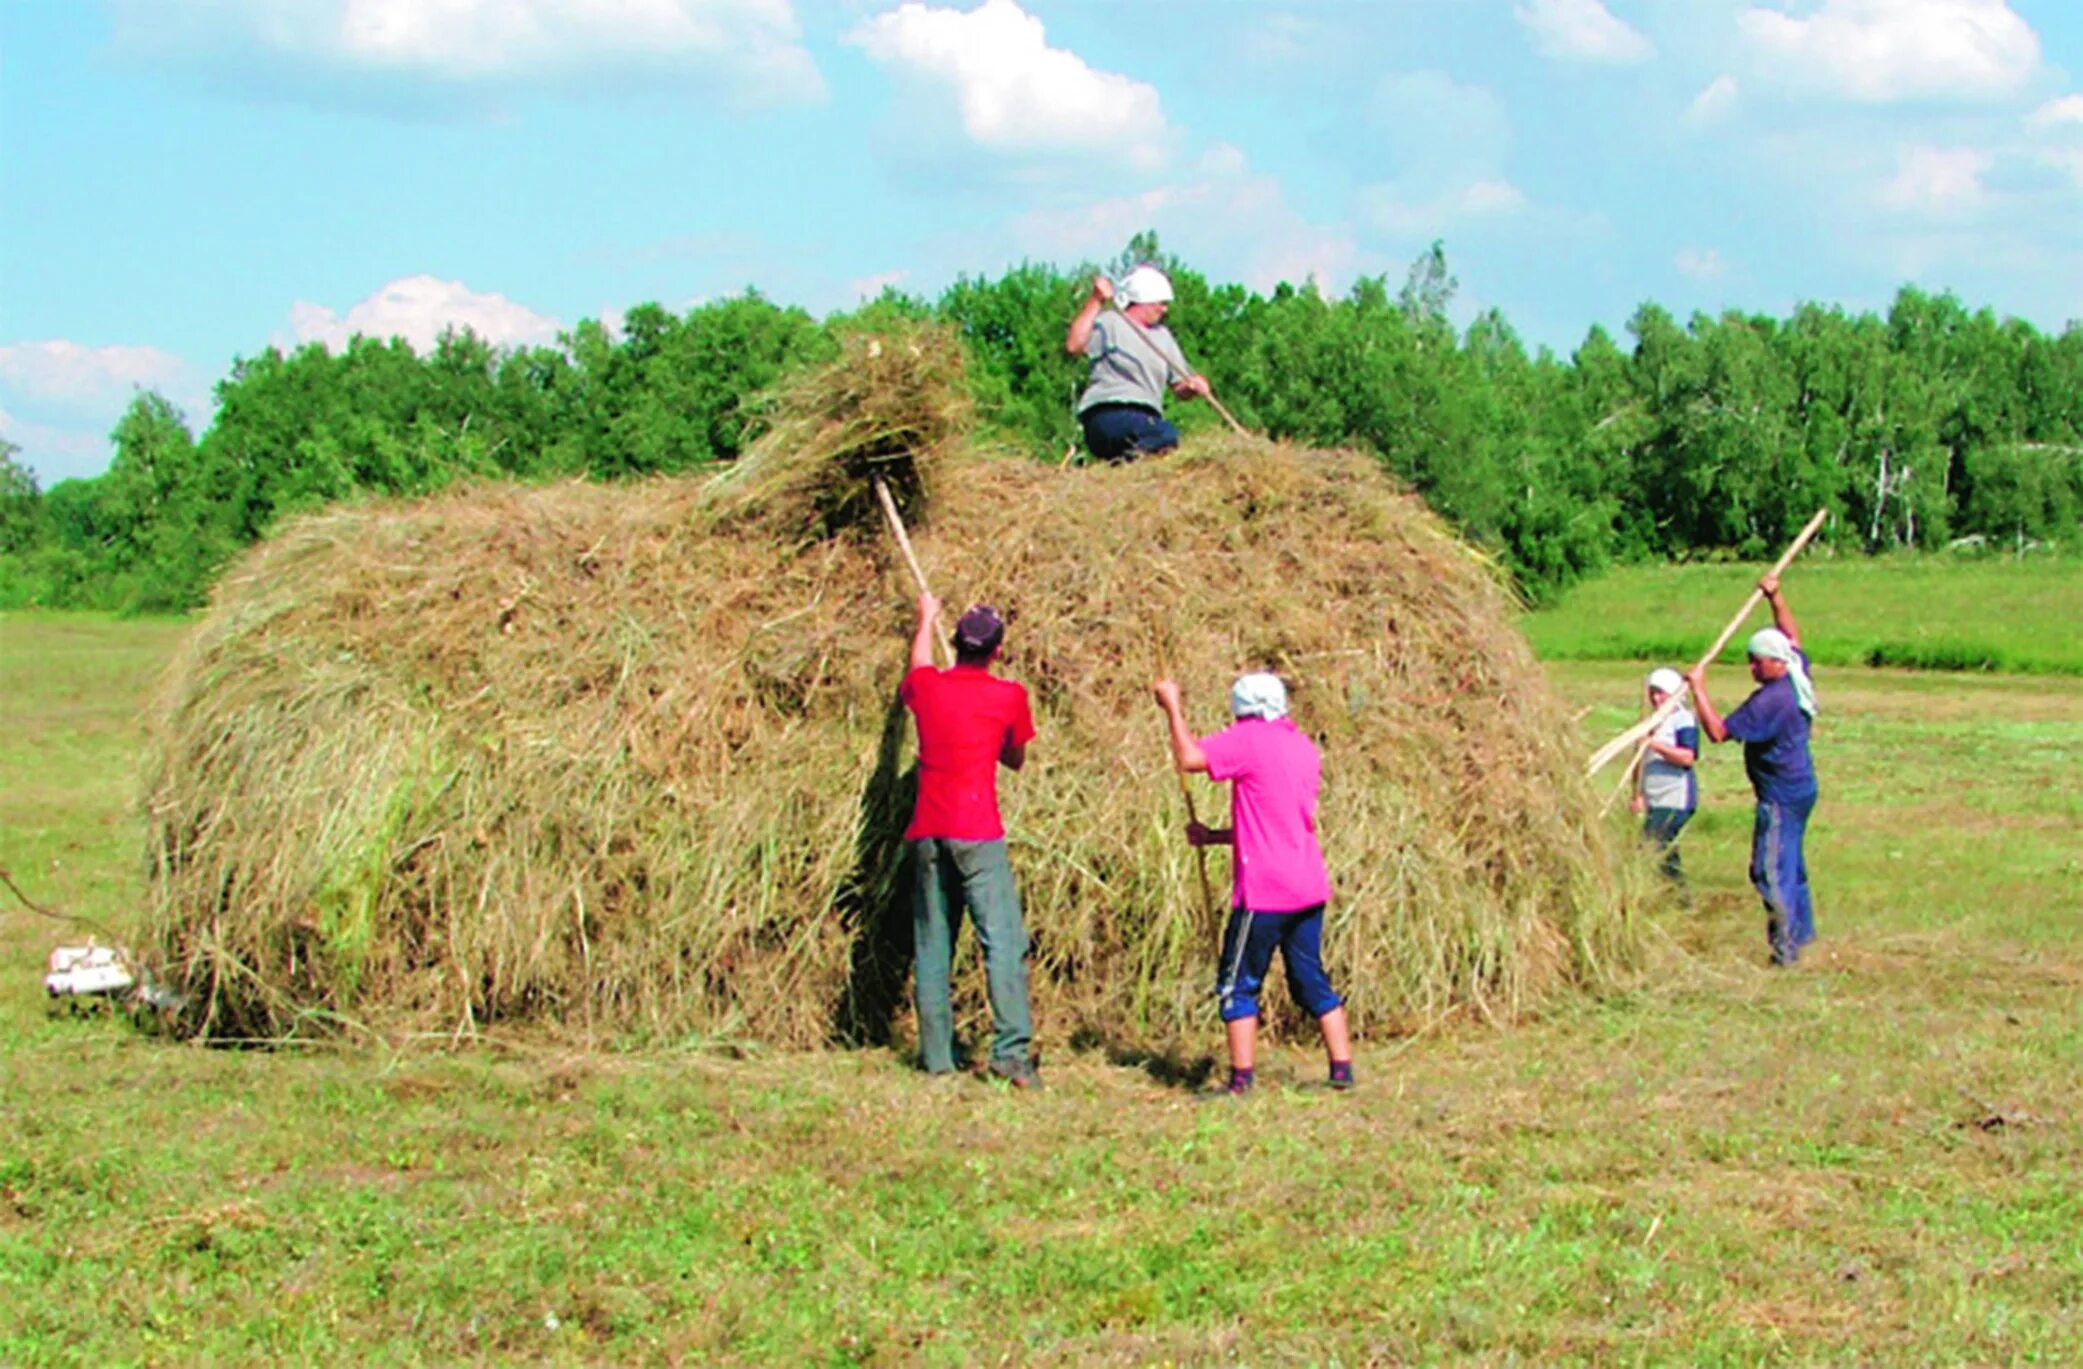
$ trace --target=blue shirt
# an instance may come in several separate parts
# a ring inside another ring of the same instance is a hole
[[[1811,720],[1800,708],[1792,680],[1784,676],[1760,687],[1744,703],[1724,719],[1728,735],[1744,744],[1745,769],[1760,802],[1793,802],[1814,797],[1818,788],[1809,747]],[[1797,649],[1803,668],[1808,669],[1808,657]]]

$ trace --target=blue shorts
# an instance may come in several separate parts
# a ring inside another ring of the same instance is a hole
[[[1276,948],[1281,951],[1291,998],[1317,1019],[1343,1005],[1330,983],[1321,961],[1322,904],[1310,908],[1290,913],[1256,913],[1240,908],[1234,910],[1226,929],[1217,983],[1221,1019],[1228,1022],[1260,1016],[1258,998]]]
[[[1111,462],[1130,461],[1140,456],[1175,448],[1179,442],[1179,431],[1156,410],[1136,404],[1107,403],[1097,405],[1083,412],[1080,419],[1088,448],[1096,458]]]

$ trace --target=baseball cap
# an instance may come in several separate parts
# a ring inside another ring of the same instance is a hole
[[[975,604],[966,609],[958,620],[953,639],[958,649],[970,653],[987,652],[999,645],[1004,633],[1004,620],[996,609],[986,604]]]

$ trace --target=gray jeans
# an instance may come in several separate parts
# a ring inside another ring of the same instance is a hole
[[[933,1074],[954,1069],[950,979],[955,938],[966,905],[984,955],[994,1030],[991,1057],[993,1061],[1026,1062],[1032,1039],[1026,958],[1029,944],[1004,840],[979,841],[927,838],[911,842],[914,868],[913,903],[916,957],[916,1003],[922,1067]]]

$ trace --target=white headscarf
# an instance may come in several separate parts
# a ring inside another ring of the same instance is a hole
[[[1788,678],[1792,681],[1799,707],[1811,719],[1818,713],[1818,702],[1811,678],[1789,638],[1775,627],[1758,630],[1749,640],[1746,651],[1751,658],[1780,661],[1786,665]]]
[[[1285,717],[1288,710],[1287,692],[1277,676],[1269,673],[1251,673],[1239,677],[1233,685],[1230,697],[1230,706],[1233,717],[1240,719],[1251,717],[1274,720]]]
[[[1674,669],[1666,667],[1653,670],[1646,679],[1648,689],[1670,695],[1678,694],[1685,686],[1683,677]]]
[[[1170,303],[1174,297],[1173,287],[1167,276],[1157,268],[1146,264],[1139,266],[1128,272],[1117,287],[1117,296],[1124,305],[1162,303]]]

